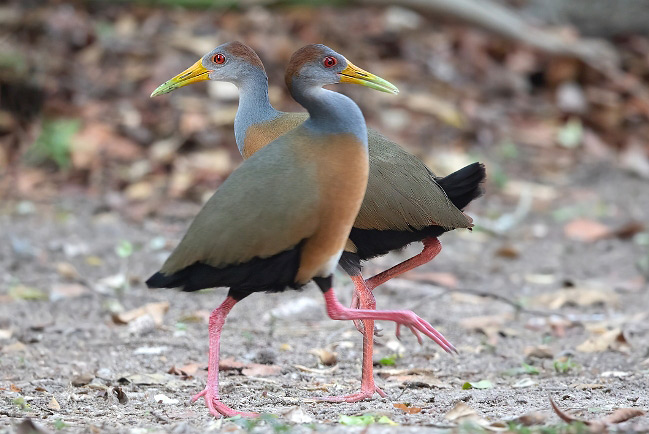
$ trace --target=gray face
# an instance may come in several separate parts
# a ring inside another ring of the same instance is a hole
[[[341,72],[348,66],[347,59],[327,46],[321,45],[317,45],[316,47],[320,52],[314,59],[304,63],[294,78],[315,86],[319,86],[340,83],[341,79]]]
[[[237,84],[249,77],[256,72],[263,71],[263,66],[256,55],[252,50],[242,51],[241,44],[229,42],[219,46],[202,57],[202,64],[206,69],[210,71],[209,76],[210,80],[230,82]],[[251,62],[258,63],[256,67]],[[236,50],[237,54],[232,53]]]

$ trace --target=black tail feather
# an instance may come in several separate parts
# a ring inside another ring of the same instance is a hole
[[[445,177],[436,179],[437,181],[444,190],[449,198],[458,209],[462,210],[473,200],[479,197],[484,193],[482,185],[486,177],[486,171],[483,164],[477,162],[466,166]]]
[[[267,258],[256,257],[244,263],[229,265],[219,268],[197,262],[172,274],[156,273],[145,282],[149,288],[174,288],[178,287],[187,292],[214,287],[229,287],[239,292],[247,294],[264,291],[273,292],[279,292],[284,290],[288,287],[297,288],[302,285],[294,281],[299,267],[300,255],[303,242],[301,242],[292,248]]]

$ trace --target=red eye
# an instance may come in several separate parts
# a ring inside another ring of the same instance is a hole
[[[337,60],[336,58],[331,56],[326,56],[323,61],[323,65],[327,68],[330,68],[336,65],[337,64]]]
[[[222,54],[220,53],[215,55],[214,55],[212,59],[214,63],[218,64],[222,64],[226,61],[226,57]]]

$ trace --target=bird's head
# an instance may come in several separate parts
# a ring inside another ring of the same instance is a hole
[[[206,54],[194,64],[187,69],[161,85],[152,92],[151,97],[159,96],[193,83],[209,80],[217,81],[236,82],[249,75],[255,70],[265,73],[263,65],[256,53],[248,46],[240,42],[235,41],[222,44]]]
[[[285,78],[287,85],[290,90],[296,80],[316,86],[340,83],[351,83],[358,84],[384,92],[398,94],[398,89],[389,82],[354,65],[343,56],[325,45],[313,44],[301,48],[292,55],[287,68]]]

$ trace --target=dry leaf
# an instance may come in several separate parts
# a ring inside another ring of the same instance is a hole
[[[257,377],[271,376],[279,374],[281,371],[281,366],[252,363],[248,363],[248,364],[236,361],[233,358],[221,359],[219,365],[220,370],[236,370],[241,371],[242,374],[246,376]]]
[[[326,349],[319,348],[317,349],[313,349],[309,351],[309,353],[317,356],[322,364],[328,366],[334,366],[337,362],[337,353],[330,351]]]
[[[13,392],[20,393],[22,393],[22,389],[19,388],[12,383],[10,386],[10,390]]]
[[[283,418],[292,423],[297,424],[308,424],[313,422],[313,418],[308,414],[300,407],[296,406],[282,413]]]
[[[624,422],[635,417],[641,416],[645,414],[643,410],[635,408],[622,408],[616,410],[609,415],[603,418],[602,421],[607,424],[615,424],[619,423]]]
[[[528,347],[524,348],[524,353],[526,358],[543,358],[550,359],[554,358],[554,354],[552,350],[549,346],[545,345],[538,345],[540,346]]]
[[[593,242],[610,237],[612,233],[611,229],[607,226],[603,224],[593,220],[582,218],[576,219],[568,223],[564,227],[564,233],[568,238],[579,241],[588,242]]]
[[[449,389],[453,387],[438,378],[432,375],[396,375],[394,376],[390,376],[386,379],[390,380],[394,380],[403,383],[403,385],[409,388],[424,388],[422,387],[430,388]]]
[[[84,386],[88,384],[94,379],[94,375],[89,373],[85,373],[77,375],[76,376],[72,378],[71,383],[73,386],[78,387]]]
[[[594,335],[590,337],[584,342],[576,347],[578,351],[587,353],[598,352],[603,352],[609,350],[613,350],[623,352],[627,352],[630,348],[629,342],[626,339],[621,329],[616,328],[598,335]]]
[[[184,379],[191,379],[195,375],[199,368],[199,364],[192,363],[183,366],[179,368],[174,365],[167,372],[167,373],[180,376]]]
[[[237,361],[233,358],[231,357],[227,357],[229,358],[221,359],[219,362],[219,370],[221,371],[232,370],[239,370],[243,369],[246,365],[244,363]]]
[[[512,314],[503,314],[501,315],[495,315],[471,317],[460,320],[460,325],[467,330],[480,332],[486,335],[489,343],[493,345],[497,344],[499,338],[501,334],[508,335],[515,334],[514,330],[506,329],[505,325],[510,323],[513,318]]]
[[[60,405],[55,398],[56,397],[52,397],[47,407],[48,408],[51,410],[59,411],[61,409]]]
[[[478,415],[476,411],[460,400],[455,406],[455,407],[445,414],[444,418],[450,421],[459,424],[467,422],[472,422],[484,427],[489,425],[488,421]]]
[[[532,304],[543,306],[552,309],[558,309],[566,305],[589,306],[600,304],[615,306],[619,305],[619,298],[617,294],[608,290],[592,288],[565,288],[558,291],[543,294],[535,297],[531,300]]]
[[[27,347],[21,342],[15,342],[15,343],[5,346],[2,349],[2,353],[12,353],[25,352],[27,351]]]
[[[118,387],[113,387],[112,391],[118,400],[119,404],[125,404],[128,402],[128,398],[126,394],[121,387],[117,386]]]
[[[399,409],[408,414],[416,414],[421,412],[423,408],[408,405],[403,403],[396,403],[392,405],[398,409]]]
[[[514,419],[514,421],[521,424],[525,426],[529,426],[542,425],[546,422],[547,418],[545,414],[538,412],[531,412]]]
[[[297,365],[292,365],[297,369],[301,371],[306,372],[307,372],[319,375],[328,375],[334,372],[334,371],[338,370],[339,366],[337,365],[327,369],[316,369],[307,367],[302,365],[296,364]]]
[[[458,279],[456,275],[452,273],[444,272],[410,272],[406,275],[408,279],[416,281],[426,281],[438,285],[442,287],[454,289],[458,287]]]
[[[516,248],[509,244],[504,244],[493,253],[497,256],[502,257],[509,259],[514,259],[519,257],[520,253]]]
[[[39,425],[37,425],[29,418],[24,419],[16,428],[16,434],[50,434],[52,431],[47,430]]]
[[[118,324],[127,324],[136,319],[145,315],[150,315],[153,319],[156,326],[161,326],[163,323],[164,314],[169,310],[169,302],[165,301],[165,302],[150,303],[136,309],[121,313],[112,314],[113,321]]]
[[[78,272],[75,267],[71,264],[66,262],[57,262],[56,267],[58,274],[66,279],[70,280],[74,280],[79,278],[80,276]]]
[[[591,432],[608,432],[607,427],[610,425],[623,422],[635,417],[641,416],[645,414],[643,410],[632,408],[625,408],[616,410],[611,414],[603,418],[592,421],[581,420],[570,415],[559,408],[550,396],[549,398],[551,406],[559,418],[568,423],[578,421],[583,423],[591,428]]]
[[[281,366],[273,365],[268,365],[252,363],[247,365],[242,371],[242,375],[253,377],[261,377],[278,375],[281,371]]]
[[[57,284],[53,286],[49,297],[51,301],[54,301],[62,299],[75,298],[83,295],[89,293],[89,289],[85,286],[80,284]]]

